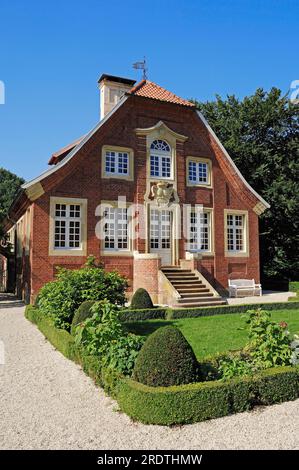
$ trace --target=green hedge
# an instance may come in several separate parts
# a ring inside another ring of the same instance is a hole
[[[268,369],[253,377],[240,378],[226,382],[214,381],[169,387],[150,387],[121,376],[114,371],[101,368],[100,359],[95,356],[85,356],[80,350],[75,347],[73,338],[67,331],[57,329],[49,319],[42,316],[36,307],[27,306],[25,315],[31,322],[36,323],[38,327],[52,344],[67,357],[79,363],[87,374],[111,396],[117,400],[121,411],[125,412],[133,419],[148,424],[172,425],[176,424],[193,423],[209,419],[216,418],[251,409],[256,404],[267,405],[295,399],[299,397],[299,367],[281,367]]]
[[[254,405],[259,404],[267,405],[295,399],[299,397],[299,369],[289,366],[265,371],[257,377],[237,379],[228,382],[214,381],[171,387],[149,387],[129,379],[122,380],[119,386],[117,400],[121,410],[135,420],[148,424],[154,424],[167,425],[199,422],[207,419],[216,418],[251,409]]]
[[[209,316],[222,314],[241,313],[251,309],[263,308],[269,310],[290,309],[294,309],[299,308],[299,301],[295,302],[265,303],[250,304],[232,305],[227,305],[211,307],[205,307],[174,309],[168,309],[167,319],[176,319],[194,317]]]
[[[193,423],[213,418],[225,416],[235,412],[241,412],[249,409],[251,396],[250,383],[248,380],[226,382],[205,382],[187,385],[168,387],[149,387],[129,379],[125,379],[121,383],[119,387],[117,399],[121,410],[127,414],[132,418],[147,424],[158,424],[169,425],[176,424]]]
[[[264,308],[268,310],[293,309],[299,308],[299,301],[295,296],[295,301],[291,302],[267,303],[233,305],[229,305],[204,307],[182,308],[164,308],[142,309],[135,309],[127,308],[122,310],[120,316],[121,321],[127,322],[132,321],[143,321],[153,319],[176,319],[194,317],[210,316],[223,314],[240,313],[246,312],[247,310],[259,308]]]
[[[120,317],[121,321],[125,322],[130,321],[142,321],[150,319],[166,319],[167,311],[169,309],[163,308],[141,309],[133,309],[127,308],[129,309],[125,309],[121,310]]]
[[[289,283],[289,287],[290,291],[295,292],[299,292],[299,281],[293,281]]]
[[[65,330],[55,328],[51,319],[41,314],[39,310],[33,306],[29,305],[26,307],[25,314],[26,318],[37,325],[40,330],[57,350],[59,350],[63,355],[69,359],[73,360],[77,360],[78,352],[75,346],[74,342],[74,338]]]

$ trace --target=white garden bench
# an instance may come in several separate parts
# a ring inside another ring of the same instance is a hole
[[[262,294],[262,289],[261,284],[256,284],[254,279],[230,279],[228,280],[229,292],[229,296],[232,297],[239,297],[237,296],[244,297],[250,295],[254,296],[256,295],[261,296]]]

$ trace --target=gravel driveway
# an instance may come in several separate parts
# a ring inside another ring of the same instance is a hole
[[[82,371],[79,366],[66,359],[48,343],[38,329],[24,318],[24,307],[10,302],[0,304],[0,338],[5,344],[5,365],[0,365],[0,449],[96,449],[100,450],[125,449],[291,449],[299,449],[299,400],[254,411],[196,424],[170,428],[162,426],[150,426],[131,422],[127,416],[116,411],[118,405],[102,393]]]

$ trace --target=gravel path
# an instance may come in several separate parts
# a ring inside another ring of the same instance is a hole
[[[131,422],[127,416],[116,411],[117,404],[103,394],[82,371],[79,366],[66,359],[47,342],[37,328],[24,318],[24,307],[9,302],[0,304],[0,338],[5,344],[5,365],[0,365],[0,449],[101,449],[105,450],[120,449],[286,449],[299,449],[299,400],[250,412],[196,424],[170,428],[159,426],[148,426]]]

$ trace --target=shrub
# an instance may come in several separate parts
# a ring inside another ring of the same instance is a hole
[[[139,354],[133,372],[133,378],[142,383],[151,386],[167,386],[184,384],[196,381],[198,370],[198,364],[192,348],[179,330],[172,326],[165,326],[157,330],[148,337]]]
[[[151,298],[149,294],[146,289],[140,288],[138,289],[137,289],[132,298],[130,308],[133,309],[151,309],[153,308],[153,304]]]
[[[116,273],[112,272],[106,273],[101,267],[86,266],[77,270],[70,270],[63,268],[58,268],[58,272],[56,280],[48,283],[43,286],[39,293],[38,306],[43,314],[52,317],[56,326],[68,330],[70,326],[75,310],[86,300],[95,300],[97,301],[107,299],[112,303],[118,305],[124,305],[125,301],[125,288],[128,286],[126,280]]]
[[[249,345],[250,355],[253,363],[262,368],[267,368],[279,365],[289,365],[291,360],[292,351],[290,345],[291,341],[289,332],[287,330],[287,325],[284,321],[278,324],[271,320],[270,313],[260,309],[249,311],[249,318],[247,322],[249,325]]]
[[[126,335],[128,336],[124,336],[112,341],[109,346],[103,358],[103,366],[108,369],[112,369],[124,375],[131,375],[138,355],[141,348],[145,340],[142,336],[131,334]]]
[[[93,300],[87,300],[82,303],[76,311],[73,318],[71,326],[71,333],[73,336],[75,332],[75,328],[77,325],[93,315],[91,308],[95,303],[95,301]]]
[[[124,335],[123,329],[120,321],[118,317],[119,311],[114,305],[105,300],[104,301],[96,302],[91,308],[92,312],[92,316],[88,318],[83,322],[77,325],[74,329],[75,343],[78,347],[82,347],[84,351],[88,354],[104,355],[110,345],[111,341],[119,339],[120,337]]]
[[[237,356],[228,355],[220,360],[219,369],[219,373],[222,380],[228,380],[237,377],[252,375],[254,368],[252,364],[247,357],[242,357],[241,354]]]

